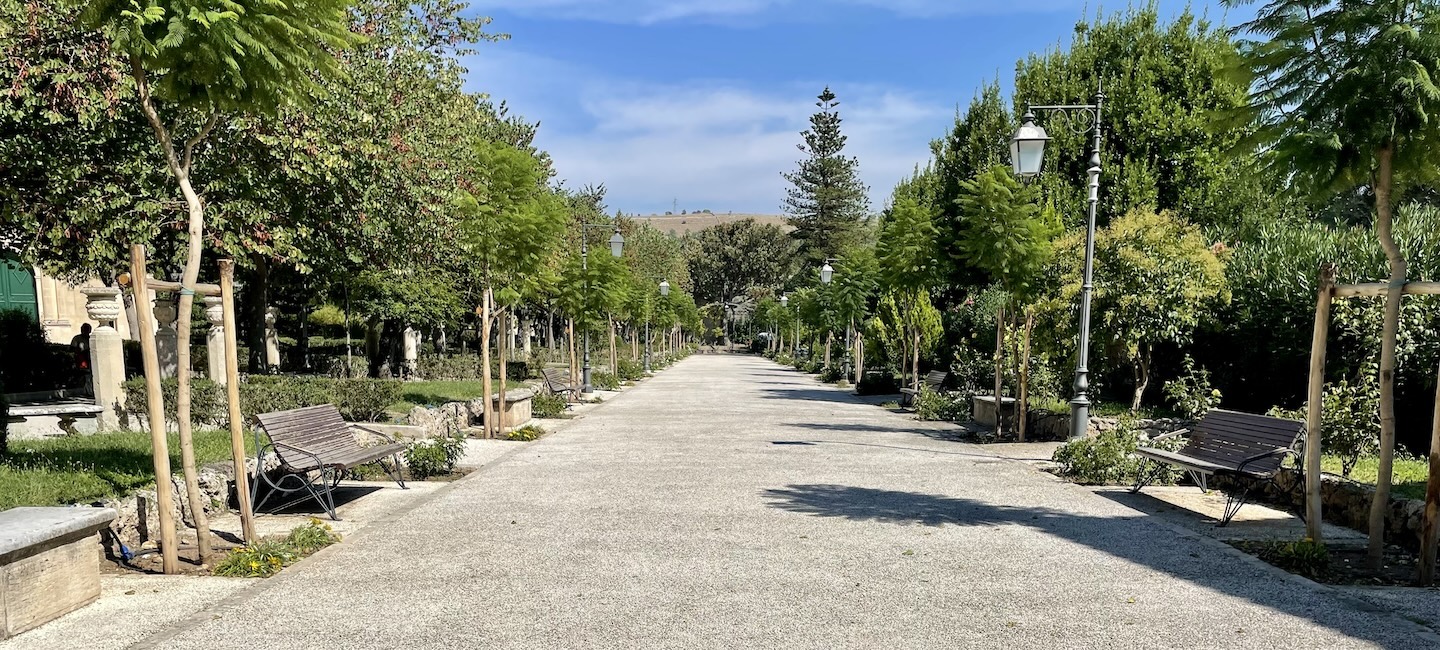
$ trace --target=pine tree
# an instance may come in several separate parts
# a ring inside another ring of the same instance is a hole
[[[794,230],[792,236],[799,242],[802,259],[818,265],[826,258],[838,257],[842,251],[859,240],[862,226],[869,211],[868,189],[858,177],[858,159],[841,155],[847,139],[841,132],[841,119],[836,95],[827,87],[818,97],[817,106],[821,109],[810,117],[810,129],[801,133],[804,143],[796,146],[809,157],[800,161],[795,172],[782,174],[794,187],[789,189],[783,207]]]

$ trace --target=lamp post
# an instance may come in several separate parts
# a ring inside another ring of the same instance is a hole
[[[651,349],[650,322],[651,318],[647,317],[645,327],[644,373],[651,373]],[[668,297],[670,290],[669,282],[663,279],[659,285],[659,292],[662,297]]]
[[[783,336],[781,333],[779,325],[777,323],[776,331],[776,335],[779,342],[779,346],[778,353],[784,353]],[[788,309],[789,298],[788,295],[783,295],[780,299],[780,303],[783,311]],[[792,355],[794,351],[792,346]]]
[[[1086,437],[1088,430],[1090,400],[1088,396],[1088,366],[1091,306],[1093,286],[1094,246],[1101,160],[1103,91],[1097,91],[1092,104],[1029,106],[1011,142],[1012,165],[1016,174],[1025,179],[1040,174],[1046,141],[1051,140],[1043,128],[1035,124],[1035,111],[1058,114],[1072,130],[1078,133],[1090,132],[1092,139],[1088,164],[1088,208],[1084,266],[1081,298],[1078,355],[1074,388],[1075,397],[1070,401],[1072,417],[1070,440]]]
[[[848,377],[850,374],[850,367],[852,356],[852,348],[851,327],[847,322],[845,341],[846,350],[842,358],[842,375]],[[829,262],[839,262],[840,260],[836,258],[827,258],[824,265],[820,269],[821,282],[826,285],[831,285],[833,278],[834,269]]]
[[[624,239],[617,224],[615,227],[610,224],[581,224],[582,233],[581,240],[582,273],[585,277],[585,301],[588,303],[590,285],[588,273],[588,242],[585,236],[585,231],[592,228],[613,228],[613,235],[609,240],[610,250],[612,257],[619,258],[622,254]],[[588,327],[584,334],[584,350],[582,372],[582,394],[593,394],[591,379],[590,344]]]

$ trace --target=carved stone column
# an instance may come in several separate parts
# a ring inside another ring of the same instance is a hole
[[[93,393],[97,405],[106,409],[97,416],[100,430],[113,430],[119,427],[120,415],[124,400],[123,384],[125,379],[123,341],[114,323],[123,314],[123,306],[120,300],[121,289],[113,287],[94,287],[81,290],[87,297],[86,310],[90,319],[97,321],[100,325],[91,332],[89,339],[89,360]]]
[[[207,374],[211,380],[222,386],[227,384],[224,343],[225,339],[225,334],[223,326],[223,309],[220,297],[210,296],[204,298],[205,314],[210,325],[207,331],[206,339],[207,343]]]

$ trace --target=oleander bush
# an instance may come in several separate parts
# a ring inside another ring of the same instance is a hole
[[[969,400],[964,394],[939,391],[933,389],[928,385],[922,382],[918,393],[915,398],[915,408],[918,419],[929,421],[956,421],[965,420],[970,417],[969,406]]]
[[[454,469],[455,465],[464,454],[465,448],[465,437],[458,435],[412,441],[402,453],[411,478],[422,479],[450,474]]]
[[[565,396],[559,394],[547,392],[541,392],[533,396],[531,403],[532,415],[537,418],[557,418],[562,415],[567,405]]]
[[[1067,443],[1056,450],[1051,459],[1059,465],[1058,474],[1078,483],[1093,485],[1132,485],[1137,479],[1143,461],[1133,454],[1140,445],[1173,451],[1183,447],[1184,441],[1182,436],[1160,440],[1150,440],[1125,420],[1114,429]],[[1183,473],[1171,466],[1159,466],[1154,484],[1174,484]],[[1155,464],[1147,462],[1144,467],[1147,472],[1158,468]]]
[[[602,390],[614,391],[620,389],[620,379],[613,374],[601,371],[592,371],[591,383],[593,387]]]

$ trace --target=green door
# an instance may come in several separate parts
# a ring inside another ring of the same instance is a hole
[[[38,306],[35,288],[35,279],[30,269],[9,258],[0,258],[0,310],[20,310],[38,321]]]

